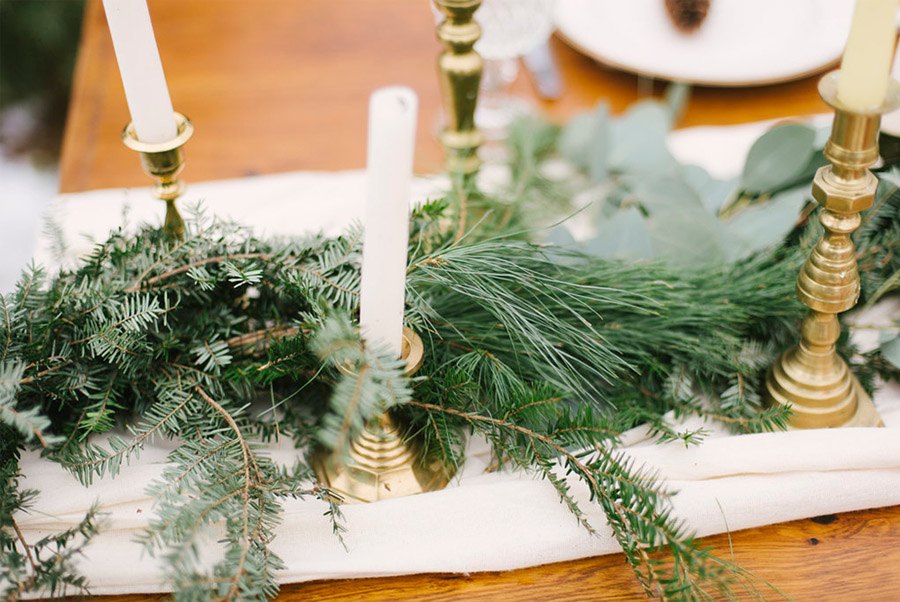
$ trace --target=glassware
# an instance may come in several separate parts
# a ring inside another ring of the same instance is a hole
[[[547,41],[553,30],[553,10],[554,0],[483,0],[481,7],[474,15],[482,29],[482,35],[475,48],[485,61],[479,98],[475,119],[486,140],[495,142],[504,140],[510,123],[519,116],[534,111],[531,103],[506,91],[509,85],[516,79],[519,70],[518,58]]]

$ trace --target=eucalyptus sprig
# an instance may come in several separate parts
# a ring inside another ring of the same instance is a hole
[[[547,177],[545,163],[562,149],[586,142],[549,124],[537,124],[533,138],[520,128],[509,196],[473,194],[468,229],[460,236],[447,200],[419,206],[411,218],[406,320],[425,339],[425,365],[412,381],[404,376],[401,363],[360,340],[357,328],[361,233],[357,226],[337,238],[259,239],[244,227],[197,212],[188,219],[185,240],[174,242],[153,227],[112,232],[76,269],[49,276],[37,266],[25,272],[14,293],[0,297],[0,428],[4,429],[0,550],[4,593],[58,592],[63,585],[86,587],[69,561],[98,527],[93,513],[76,529],[42,542],[26,542],[14,519],[34,495],[19,488],[18,450],[37,447],[88,486],[101,475],[115,477],[153,439],[178,439],[162,478],[151,486],[156,515],[140,538],[150,553],[164,558],[172,587],[185,598],[264,598],[275,594],[281,561],[269,548],[285,497],[310,497],[325,502],[337,537],[344,528],[334,495],[315,481],[307,456],[293,466],[279,466],[267,456],[266,442],[288,436],[307,453],[320,444],[341,450],[371,415],[389,407],[424,444],[426,453],[452,466],[464,463],[465,437],[476,432],[491,442],[497,462],[532,471],[547,480],[584,528],[594,531],[571,488],[583,486],[601,507],[647,595],[671,599],[705,599],[752,590],[755,585],[742,570],[712,556],[672,512],[669,493],[656,475],[630,463],[615,450],[623,430],[645,423],[662,439],[698,443],[704,433],[674,428],[670,416],[701,415],[743,432],[783,429],[787,411],[762,407],[763,371],[795,337],[804,308],[795,300],[794,279],[816,233],[814,222],[791,226],[765,244],[698,267],[651,257],[636,261],[584,247],[549,245],[524,227],[523,211],[543,197],[560,208],[570,203],[580,181],[608,177],[629,190],[661,190],[648,161],[655,157],[675,168],[666,153],[626,147],[591,150],[579,177],[563,183]],[[900,193],[885,185],[857,235],[865,298],[876,299],[896,289]],[[671,116],[645,105],[605,134],[623,141],[622,123],[647,123],[662,141]],[[224,556],[210,571],[200,567],[197,544],[206,529],[221,525]],[[853,366],[864,383],[896,375],[888,353],[875,353]],[[616,211],[641,220],[660,219],[652,203],[621,197]],[[736,220],[767,201],[757,194],[749,207],[724,220]],[[648,167],[643,182],[625,176],[628,168]]]

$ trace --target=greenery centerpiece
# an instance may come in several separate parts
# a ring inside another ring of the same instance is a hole
[[[813,230],[803,193],[818,155],[815,132],[799,125],[773,130],[758,142],[739,181],[724,184],[671,158],[664,145],[673,105],[642,104],[616,121],[598,111],[562,128],[539,122],[521,122],[513,137],[509,188],[490,196],[467,190],[472,212],[463,236],[446,226],[455,208],[453,196],[419,206],[411,220],[406,320],[425,340],[426,360],[415,378],[405,378],[403,363],[361,341],[356,326],[361,236],[357,227],[336,238],[258,239],[247,229],[197,212],[188,220],[185,240],[173,241],[153,227],[112,232],[76,269],[51,276],[35,266],[0,304],[0,411],[2,451],[0,569],[7,595],[87,586],[70,559],[99,527],[93,511],[78,529],[36,543],[24,541],[13,512],[26,510],[35,493],[19,486],[18,452],[36,446],[88,486],[100,475],[114,475],[149,441],[160,436],[180,441],[161,480],[152,486],[157,514],[141,538],[150,551],[163,557],[179,598],[260,598],[275,595],[280,559],[268,549],[284,497],[311,496],[329,502],[336,536],[345,528],[334,495],[316,482],[307,460],[286,468],[267,459],[265,442],[286,436],[307,452],[317,444],[340,450],[385,403],[412,432],[424,438],[428,455],[452,466],[464,462],[465,438],[474,433],[489,440],[498,464],[520,467],[544,477],[587,530],[593,530],[569,490],[564,474],[574,474],[591,490],[647,595],[676,599],[702,599],[754,588],[752,578],[704,548],[670,510],[669,493],[658,477],[629,462],[616,450],[621,432],[644,422],[663,440],[701,441],[703,433],[675,428],[665,415],[701,414],[741,431],[782,429],[788,411],[760,404],[762,373],[778,352],[794,340],[803,308],[794,298],[794,281]],[[879,199],[857,236],[866,299],[873,301],[897,288],[900,194],[886,173]],[[577,242],[560,229],[523,229],[523,215],[566,215],[587,193],[597,197],[586,211],[596,223],[595,233]],[[224,525],[225,556],[209,573],[200,569],[195,541],[211,523]],[[862,381],[872,387],[875,375],[897,376],[896,355],[889,342],[854,365]],[[787,145],[792,158],[805,149],[791,169],[756,164]],[[622,149],[626,127],[656,128],[639,138],[647,147]],[[704,230],[671,227],[676,205]],[[720,245],[695,256],[674,250],[695,245]],[[102,445],[91,438],[124,426],[128,435],[111,434]],[[787,228],[771,232],[792,211]],[[666,165],[645,163],[650,153]]]

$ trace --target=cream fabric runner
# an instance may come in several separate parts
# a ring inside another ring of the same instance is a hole
[[[345,506],[348,552],[334,538],[321,501],[295,500],[285,502],[285,518],[272,547],[288,565],[279,577],[283,583],[318,579],[393,575],[424,572],[470,572],[505,570],[619,551],[598,507],[588,503],[585,488],[575,482],[573,490],[601,535],[590,537],[560,503],[551,485],[521,473],[484,473],[488,459],[484,442],[470,441],[470,457],[460,476],[443,491],[373,504]],[[900,504],[900,387],[895,383],[881,389],[875,401],[888,428],[809,431],[733,436],[710,424],[711,437],[700,446],[688,448],[679,443],[653,445],[642,427],[625,434],[625,448],[638,462],[659,469],[677,494],[673,499],[675,511],[703,536],[817,515]],[[106,528],[88,548],[81,564],[95,594],[168,591],[159,563],[132,541],[153,515],[153,501],[142,492],[161,472],[172,442],[156,442],[116,479],[103,479],[88,490],[54,464],[28,453],[23,459],[24,484],[43,491],[32,513],[16,517],[29,541],[77,523],[95,499],[108,514]],[[363,213],[364,173],[299,173],[193,185],[187,198],[207,198],[209,209],[255,227],[266,235],[291,234],[317,227],[334,234]],[[90,248],[81,235],[102,239],[110,228],[120,224],[122,208],[128,208],[131,223],[160,218],[162,207],[146,190],[112,190],[60,196],[50,214],[65,230],[72,258]],[[717,177],[738,172],[747,148],[764,126],[755,124],[733,128],[700,128],[674,133],[670,146],[679,158],[703,164]],[[444,184],[440,179],[423,179],[416,182],[414,199],[435,196]],[[885,322],[898,315],[898,304],[883,305],[864,317],[866,323]],[[274,459],[291,465],[298,454],[286,441],[270,450]],[[45,240],[37,256],[52,265],[49,245]],[[209,559],[217,557],[216,533],[209,533]],[[685,428],[702,426],[694,419]],[[488,179],[503,176],[488,172]]]

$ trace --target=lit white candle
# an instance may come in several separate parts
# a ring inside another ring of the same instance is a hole
[[[122,80],[128,106],[137,137],[141,142],[154,143],[169,141],[177,135],[177,129],[173,114],[173,109],[155,39],[146,0],[103,0],[104,7]]]
[[[870,111],[879,107],[884,101],[888,85],[888,74],[890,69],[896,35],[896,22],[897,0],[857,0],[849,36],[843,57],[838,85],[838,98],[848,109],[861,112]]]
[[[407,87],[386,87],[378,90],[370,96],[368,132],[367,177],[367,199],[363,248],[360,299],[360,326],[363,337],[371,344],[386,345],[399,357],[402,349],[402,333],[405,296],[411,186],[418,102],[415,93]]]

